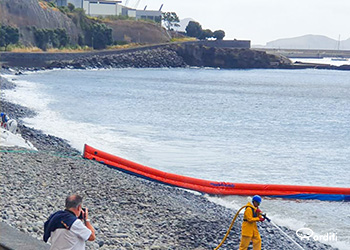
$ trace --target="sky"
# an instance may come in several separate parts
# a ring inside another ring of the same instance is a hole
[[[203,29],[210,29],[213,31],[220,29],[224,30],[226,34],[225,39],[244,39],[251,40],[253,45],[264,45],[268,42],[281,38],[287,38],[296,37],[309,34],[326,36],[336,40],[344,40],[350,38],[350,0],[218,0],[214,1],[204,0],[128,0],[128,7],[135,7],[138,1],[138,9],[142,9],[147,5],[147,10],[158,10],[162,3],[163,5],[162,12],[176,12],[180,19],[191,18],[195,20],[201,24]],[[127,0],[122,0],[123,5]]]

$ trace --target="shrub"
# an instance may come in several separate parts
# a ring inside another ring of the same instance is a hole
[[[48,47],[58,48],[67,46],[69,43],[69,38],[65,29],[35,29],[34,31],[34,35],[35,41],[37,46],[43,50],[47,50]]]
[[[112,29],[104,24],[102,23],[93,23],[89,28],[87,31],[87,35],[86,38],[85,43],[95,49],[103,49],[105,48],[113,42],[112,35]]]
[[[194,21],[190,21],[187,26],[186,28],[186,32],[188,36],[199,38],[202,32],[202,27],[199,23]]]
[[[5,47],[5,50],[9,44],[14,44],[18,43],[19,39],[19,32],[18,28],[17,28],[10,26],[1,25],[0,28],[0,47]]]
[[[222,40],[225,36],[225,32],[222,30],[216,30],[218,31],[214,31],[213,36],[215,38],[218,40]]]

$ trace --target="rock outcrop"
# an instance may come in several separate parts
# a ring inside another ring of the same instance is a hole
[[[181,44],[175,47],[174,47],[177,52],[184,60],[188,65],[193,66],[203,67],[226,68],[240,68],[244,69],[251,68],[277,68],[284,64],[288,64],[291,62],[289,60],[276,55],[268,54],[264,52],[255,50],[239,48],[224,48],[208,47],[200,45],[193,45]]]
[[[89,53],[4,53],[0,54],[0,63],[6,66],[13,67],[36,68],[77,68],[81,69],[90,68],[119,68],[128,67],[147,68],[170,67],[179,67],[194,66],[196,67],[233,68],[247,69],[252,68],[284,68],[289,67],[290,63],[288,59],[275,55],[271,55],[264,52],[248,49],[223,48],[207,47],[202,45],[184,44],[167,44],[123,50],[111,50]]]

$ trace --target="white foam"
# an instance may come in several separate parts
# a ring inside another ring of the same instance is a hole
[[[70,145],[80,151],[82,151],[85,143],[94,146],[94,145],[98,146],[100,150],[117,154],[121,151],[118,149],[117,145],[131,145],[135,142],[135,138],[131,138],[126,136],[116,136],[115,128],[106,126],[96,125],[98,124],[77,122],[65,119],[60,113],[50,110],[48,106],[55,101],[44,94],[42,90],[46,87],[44,84],[22,80],[17,80],[13,82],[18,86],[14,89],[4,90],[3,92],[5,99],[13,103],[27,107],[33,110],[37,113],[37,116],[30,118],[24,118],[23,121],[25,125],[41,130],[44,133],[53,135],[64,139],[68,141]],[[13,77],[12,75],[4,75],[4,77],[11,81]],[[110,145],[115,145],[114,147]]]
[[[14,134],[5,129],[1,127],[0,130],[1,133],[0,138],[0,145],[6,147],[13,147],[18,146],[16,147],[21,147],[33,150],[37,150],[33,145],[32,143],[28,141],[23,139],[20,134]]]
[[[335,60],[338,58],[290,58],[292,62],[296,62],[297,61],[307,63],[313,63],[328,64],[336,66],[348,65],[350,64],[350,60]]]

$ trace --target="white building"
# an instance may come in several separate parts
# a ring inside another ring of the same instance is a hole
[[[76,9],[77,8],[83,8],[86,14],[92,16],[100,16],[117,15],[121,15],[131,17],[137,20],[143,19],[148,20],[152,20],[156,22],[161,22],[162,12],[161,10],[139,10],[124,6],[121,5],[122,0],[56,0],[57,6],[66,6],[70,3],[74,5]]]
[[[119,0],[83,0],[83,8],[85,11],[87,15],[93,16],[97,16],[102,15],[100,16],[115,15],[121,15],[122,13],[122,6],[119,4],[123,1]],[[72,0],[67,0],[70,1]]]
[[[136,10],[136,20],[143,19],[148,20],[152,20],[156,22],[161,22],[162,15],[162,11],[160,9],[159,11],[153,10]]]

